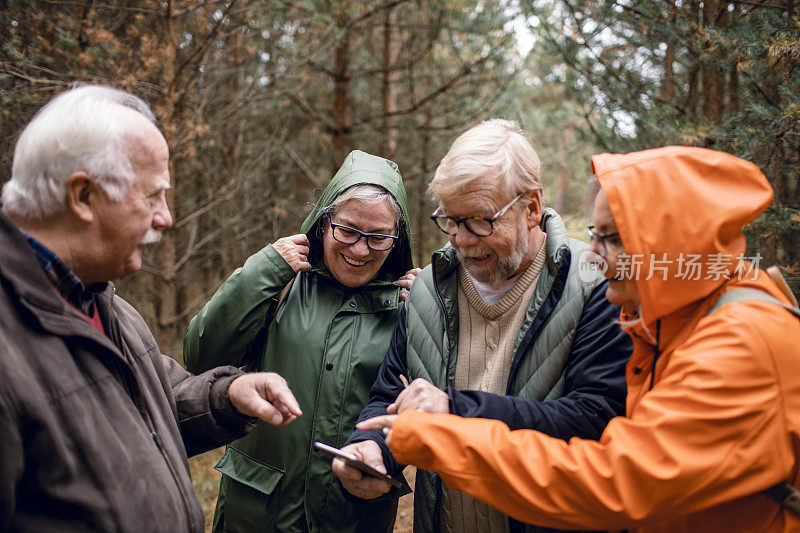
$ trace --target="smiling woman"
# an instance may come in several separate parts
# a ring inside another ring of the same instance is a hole
[[[288,427],[277,430],[261,423],[249,436],[231,444],[216,467],[223,473],[214,522],[214,531],[391,531],[399,496],[409,491],[407,485],[382,499],[366,505],[354,505],[344,497],[328,457],[313,450],[315,440],[341,448],[368,398],[399,315],[400,286],[409,287],[413,276],[409,235],[404,220],[408,220],[406,194],[395,163],[356,150],[347,157],[297,234],[282,238],[256,253],[226,281],[190,325],[184,341],[184,360],[191,371],[222,364],[241,365],[246,358],[260,370],[270,369],[286,378],[304,413]],[[270,303],[291,282],[291,287],[274,319],[266,319]]]
[[[337,281],[347,287],[358,287],[372,280],[378,273],[389,255],[393,245],[396,234],[401,212],[400,207],[390,194],[379,187],[368,185],[358,185],[340,195],[350,197],[342,202],[334,202],[332,213],[326,219],[323,239],[324,259],[325,265]]]

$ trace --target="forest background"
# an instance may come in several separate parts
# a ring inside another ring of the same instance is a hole
[[[141,312],[166,352],[180,360],[181,340],[189,320],[229,274],[251,254],[276,238],[297,232],[303,218],[347,153],[359,149],[397,161],[408,191],[416,264],[422,266],[445,239],[427,217],[435,207],[425,196],[426,185],[453,139],[468,127],[493,116],[515,119],[527,130],[543,161],[543,179],[549,204],[565,216],[576,234],[586,222],[586,181],[591,153],[629,151],[671,144],[702,146],[726,151],[757,163],[775,188],[775,200],[767,212],[748,227],[749,255],[760,254],[762,266],[779,264],[797,295],[800,283],[800,10],[793,0],[440,0],[228,0],[34,1],[0,0],[0,183],[9,179],[14,145],[20,131],[42,104],[77,81],[112,84],[143,97],[154,109],[171,150],[173,228],[148,253],[143,270],[119,283],[119,291]],[[217,490],[209,466],[212,456],[193,463],[203,505],[212,506]]]

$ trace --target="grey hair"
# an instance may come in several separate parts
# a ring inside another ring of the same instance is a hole
[[[24,128],[15,146],[11,179],[3,185],[1,199],[4,210],[26,220],[43,220],[63,210],[66,202],[65,187],[69,176],[80,171],[88,173],[112,200],[119,201],[124,197],[134,176],[125,148],[125,135],[130,130],[128,118],[120,115],[124,107],[139,113],[155,125],[155,116],[143,100],[122,90],[100,85],[83,85],[61,93],[49,101]]]
[[[435,200],[456,197],[466,185],[476,180],[490,178],[499,180],[500,192],[509,199],[525,191],[543,189],[540,176],[541,170],[541,161],[534,148],[517,122],[503,119],[492,119],[473,127],[458,137],[440,163],[428,188],[429,195]]]
[[[399,231],[401,224],[404,220],[404,216],[401,208],[394,196],[385,189],[379,186],[371,184],[357,184],[346,189],[335,198],[330,205],[325,208],[322,214],[323,217],[329,217],[334,215],[343,204],[350,200],[357,200],[371,204],[379,204],[387,201],[396,215],[396,219],[395,230]]]

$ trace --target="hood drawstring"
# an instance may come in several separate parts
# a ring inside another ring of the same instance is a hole
[[[650,381],[649,390],[652,390],[654,383],[654,379],[656,368],[656,364],[658,359],[660,355],[660,324],[661,320],[659,318],[656,323],[656,336],[654,352],[651,373],[651,377]]]

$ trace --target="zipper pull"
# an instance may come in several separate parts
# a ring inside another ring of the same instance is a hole
[[[163,452],[164,450],[161,441],[159,437],[155,431],[151,431],[151,435],[159,451]]]

